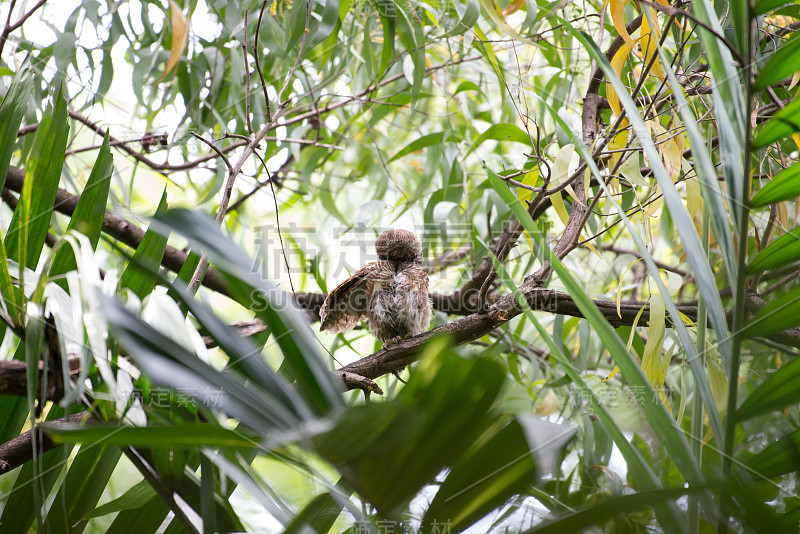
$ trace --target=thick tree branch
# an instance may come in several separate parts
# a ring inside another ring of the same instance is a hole
[[[454,345],[467,343],[483,336],[517,316],[523,311],[513,294],[507,294],[501,298],[485,312],[476,313],[438,327],[423,334],[395,343],[368,356],[338,369],[337,373],[351,373],[372,379],[400,370],[416,360],[423,345],[434,336],[443,335],[450,337]],[[552,290],[534,287],[530,284],[524,284],[520,289],[523,296],[532,309],[573,316],[582,317],[582,314],[572,298],[567,294]],[[621,303],[620,310],[621,317],[617,315],[616,302],[597,300],[595,304],[604,316],[613,326],[632,325],[643,303]],[[800,348],[800,328],[793,328],[767,337],[783,344]],[[678,310],[692,320],[697,318],[697,306],[678,305]],[[649,307],[645,307],[637,324],[644,326],[649,320]],[[756,310],[764,302],[757,298],[751,300],[752,309]],[[727,316],[732,317],[730,310]],[[344,383],[350,388],[349,382]]]
[[[106,212],[101,229],[107,234],[135,249],[139,244],[146,233],[136,225],[120,216]],[[168,245],[163,256],[162,265],[173,272],[178,273],[188,257],[187,253]],[[59,188],[56,197],[55,210],[60,213],[69,216],[73,214],[79,198]],[[21,169],[12,166],[9,169],[5,185],[5,189],[20,193],[24,184],[25,172]],[[212,268],[207,271],[203,281],[203,285],[224,295],[229,295],[221,276],[217,271]]]
[[[19,360],[4,360],[0,362],[0,395],[9,396],[16,396],[23,397],[27,396],[27,387],[26,362]],[[56,377],[56,373],[60,374],[62,369],[48,369],[48,400],[59,400],[53,398],[58,382]],[[69,360],[70,374],[77,374],[80,367],[80,358],[72,356]],[[44,369],[41,361],[39,364],[40,372]]]
[[[41,424],[37,424],[35,430],[24,433],[0,445],[0,475],[7,473],[33,459],[34,453],[32,442],[33,431],[37,434],[38,456],[61,445],[53,441],[46,433]],[[46,425],[55,425],[67,423],[79,423],[86,420],[94,420],[92,416],[86,412],[72,414],[69,418],[64,418],[48,421]]]

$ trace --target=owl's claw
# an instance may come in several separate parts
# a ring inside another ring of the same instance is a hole
[[[396,336],[388,340],[383,343],[384,348],[397,343],[403,340],[413,337],[413,334],[409,334],[405,335],[402,335]]]
[[[384,348],[395,344],[403,339],[403,337],[401,336],[397,336],[388,340],[383,343]]]

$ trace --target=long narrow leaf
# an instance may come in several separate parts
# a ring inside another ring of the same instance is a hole
[[[118,285],[119,289],[130,288],[141,300],[150,294],[155,286],[157,278],[154,273],[160,266],[167,243],[167,236],[150,227],[146,232],[125,270],[122,274]],[[165,188],[155,215],[162,213],[167,207],[167,193]]]
[[[189,241],[193,250],[202,251],[207,254],[213,264],[221,271],[236,298],[250,309],[269,326],[286,359],[292,373],[304,395],[317,410],[323,412],[341,404],[339,386],[325,365],[318,342],[308,323],[291,295],[281,290],[260,274],[252,270],[253,262],[244,252],[233,244],[208,217],[182,209],[174,209],[159,215],[155,220],[168,229],[184,235]]]
[[[8,257],[31,269],[35,268],[45,243],[45,238],[49,227],[64,161],[69,130],[67,118],[67,103],[62,89],[59,88],[54,98],[54,104],[48,107],[35,134],[33,154],[26,167],[25,183],[5,240]]]
[[[581,42],[603,71],[607,79],[613,83],[632,126],[650,162],[667,206],[672,217],[697,280],[697,286],[706,303],[711,323],[716,332],[721,356],[727,370],[731,365],[731,348],[726,317],[714,276],[692,221],[673,183],[665,169],[637,108],[624,86],[594,42],[584,34],[576,31],[567,23],[568,27]],[[670,299],[666,297],[665,302],[673,323],[680,337],[688,359],[699,385],[706,381],[699,378],[703,376],[696,351],[675,305]],[[720,440],[723,435],[719,417],[711,413],[716,411],[709,391],[700,390],[710,414],[711,427]],[[646,248],[632,228],[626,216],[619,206],[615,205],[621,218],[631,232],[638,249],[645,255]],[[581,153],[602,187],[604,182],[591,156],[583,146]],[[660,277],[655,274],[654,279],[663,297],[670,294]],[[646,253],[645,260],[652,273],[658,273],[650,255]],[[616,204],[614,197],[608,195],[612,204]]]
[[[0,106],[0,191],[4,186],[10,162],[14,149],[18,131],[23,118],[28,99],[30,98],[33,78],[26,69],[21,69],[16,75]]]
[[[76,230],[87,236],[92,247],[96,247],[99,240],[105,213],[113,165],[113,157],[110,152],[109,135],[107,131],[90,176],[80,197],[67,227],[67,231]],[[52,263],[49,273],[50,278],[75,269],[76,265],[74,251],[69,247],[61,247]],[[65,282],[62,287],[66,287]]]
[[[629,384],[645,391],[653,391],[639,364],[628,351],[624,342],[605,318],[594,303],[586,294],[567,268],[555,257],[547,246],[536,224],[530,217],[525,208],[510,191],[503,181],[494,177],[490,177],[494,189],[509,206],[514,214],[532,236],[536,236],[540,251],[551,264],[583,315],[588,320],[619,367]],[[690,485],[699,487],[705,485],[704,478],[693,456],[686,438],[664,406],[655,395],[645,395],[641,402],[641,406],[663,446],[670,451],[671,457]]]
[[[662,485],[656,475],[637,449],[630,443],[612,417],[607,408],[581,377],[579,371],[575,368],[572,358],[565,355],[562,349],[552,338],[536,318],[531,308],[520,293],[519,289],[507,273],[501,263],[493,256],[494,267],[503,283],[512,291],[526,316],[535,326],[540,336],[548,345],[553,356],[559,363],[566,374],[581,391],[587,393],[587,400],[596,414],[615,442],[625,460],[628,469],[639,490],[649,490],[662,489]],[[683,531],[680,514],[673,502],[661,507],[655,506],[656,513],[663,527],[669,532],[679,533]]]

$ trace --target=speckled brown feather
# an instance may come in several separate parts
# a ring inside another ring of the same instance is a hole
[[[372,294],[372,280],[376,278],[380,279],[393,269],[389,262],[377,261],[368,264],[336,287],[326,297],[320,310],[321,325],[320,330],[340,333],[353,328],[361,321],[367,318],[369,302]]]
[[[382,233],[376,241],[376,247],[380,260],[368,264],[329,293],[320,310],[321,330],[339,333],[352,328],[365,318],[369,320],[370,331],[379,339],[384,341],[416,335],[427,330],[433,310],[428,295],[428,274],[422,263],[421,247],[415,235],[403,230],[389,230]]]

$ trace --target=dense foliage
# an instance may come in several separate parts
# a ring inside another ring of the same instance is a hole
[[[0,185],[2,192],[0,259],[0,484],[3,532],[364,532],[793,531],[800,522],[796,472],[800,469],[800,301],[799,152],[800,7],[777,0],[549,2],[542,0],[243,0],[15,1],[0,3]],[[412,230],[421,237],[435,312],[432,331],[383,347],[363,327],[337,336],[319,331],[319,310],[326,292],[374,257],[374,237],[389,226]]]

